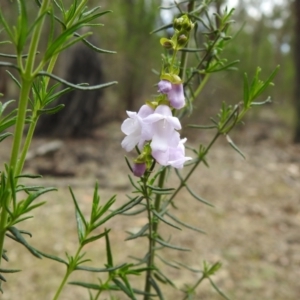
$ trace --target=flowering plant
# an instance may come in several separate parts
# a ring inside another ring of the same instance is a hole
[[[250,85],[246,74],[244,80],[244,92],[243,101],[233,106],[223,104],[217,117],[212,119],[213,124],[208,126],[189,125],[196,129],[215,129],[215,135],[207,147],[200,144],[198,148],[192,148],[192,157],[186,156],[185,151],[186,138],[180,138],[181,118],[192,111],[194,103],[212,73],[231,69],[237,62],[229,62],[221,56],[224,48],[230,39],[228,32],[233,12],[226,9],[223,15],[217,15],[218,22],[214,23],[209,16],[208,8],[211,1],[187,0],[187,11],[183,11],[180,5],[176,4],[180,13],[173,23],[156,30],[155,33],[167,27],[173,28],[174,33],[171,38],[161,38],[160,42],[166,51],[157,85],[158,93],[151,101],[147,101],[137,112],[127,111],[128,117],[121,126],[121,131],[126,135],[121,144],[127,152],[136,149],[137,154],[133,164],[126,158],[129,169],[137,177],[136,181],[129,175],[133,190],[127,202],[114,209],[115,195],[101,205],[97,183],[95,187],[89,219],[84,215],[74,193],[70,190],[75,208],[78,237],[78,247],[74,255],[66,253],[66,259],[42,252],[30,245],[25,237],[29,233],[19,228],[19,224],[31,217],[27,214],[45,203],[35,201],[43,194],[55,190],[54,188],[27,185],[21,180],[34,178],[38,175],[23,174],[24,162],[33,137],[35,127],[40,115],[56,113],[61,109],[61,105],[53,107],[48,106],[62,94],[74,89],[88,90],[109,87],[117,82],[113,82],[96,86],[76,85],[68,82],[52,74],[59,54],[67,48],[78,42],[82,42],[98,52],[111,53],[111,51],[100,49],[85,40],[90,33],[80,35],[75,31],[88,25],[109,11],[100,12],[98,7],[88,10],[86,5],[88,0],[74,0],[67,10],[62,0],[37,0],[38,15],[31,23],[27,16],[27,1],[18,0],[19,12],[17,26],[11,27],[0,10],[0,22],[8,39],[15,47],[15,53],[11,56],[17,63],[0,62],[0,66],[17,69],[18,77],[10,73],[12,81],[16,83],[19,89],[18,108],[3,116],[5,109],[10,102],[1,105],[0,140],[13,136],[13,141],[10,161],[4,167],[1,173],[0,200],[0,260],[8,260],[10,252],[3,246],[7,237],[21,244],[35,256],[39,258],[47,258],[62,264],[66,267],[65,275],[52,299],[58,299],[65,285],[74,271],[82,271],[107,274],[107,278],[95,284],[77,280],[70,283],[89,289],[90,299],[99,299],[103,292],[123,292],[129,299],[135,299],[141,294],[145,300],[155,298],[164,299],[161,283],[176,287],[156,261],[158,251],[167,248],[180,251],[189,251],[184,247],[172,244],[160,231],[162,224],[177,229],[188,228],[201,233],[199,228],[185,223],[174,216],[171,212],[176,197],[181,189],[186,189],[192,197],[206,204],[210,204],[191,190],[188,184],[188,180],[201,163],[207,165],[208,152],[219,137],[226,136],[229,143],[236,151],[241,152],[229,137],[229,132],[239,123],[250,108],[268,101],[258,103],[254,101],[271,83],[276,71],[264,82],[260,78],[260,68],[256,73]],[[108,220],[123,215],[134,217],[140,214],[146,214],[147,222],[135,233],[130,233],[127,240],[147,238],[148,244],[147,248],[140,258],[135,258],[135,262],[127,262],[115,265],[109,237],[111,231],[102,227]],[[85,265],[89,260],[83,251],[86,245],[103,238],[106,245],[106,261],[103,268]],[[211,265],[204,263],[201,275],[192,286],[186,286],[183,290],[185,299],[192,299],[197,288],[204,279],[208,279],[216,291],[224,298],[228,299],[210,277],[222,266],[217,262]],[[45,19],[51,22],[51,33],[46,49],[37,56]],[[196,34],[199,22],[208,29],[207,39],[203,49],[199,50]],[[174,168],[180,183],[175,188],[166,186],[167,173]],[[130,275],[145,275],[145,288],[133,287],[129,279]],[[0,267],[0,280],[5,281],[5,273],[12,273],[20,271]],[[50,85],[49,77],[67,86],[64,90],[58,90],[58,84]],[[197,63],[189,65],[188,57],[195,53]],[[181,264],[173,265],[166,259],[160,258],[163,262],[178,269]],[[24,144],[22,140],[26,124],[29,124]],[[179,172],[186,164],[190,168],[184,173]],[[58,24],[60,29],[57,36],[54,27]],[[6,132],[15,124],[13,134]],[[206,21],[200,16],[207,16]],[[0,56],[8,56],[2,52]]]

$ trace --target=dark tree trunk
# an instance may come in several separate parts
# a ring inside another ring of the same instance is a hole
[[[100,99],[102,94],[101,90],[86,91],[74,90],[62,96],[54,105],[62,104],[66,105],[64,109],[53,115],[42,115],[39,121],[36,131],[37,135],[42,135],[64,137],[84,137],[94,128],[98,125],[98,121],[101,114],[101,103]],[[84,44],[80,43],[75,46],[67,53],[70,57],[66,67],[66,75],[63,77],[68,81],[75,84],[82,83],[87,83],[90,85],[95,85],[103,83],[103,76],[101,68],[101,62],[99,59],[99,55]]]
[[[296,120],[296,128],[294,138],[294,142],[296,143],[300,143],[300,0],[295,0],[294,4],[295,18],[295,33],[294,31],[295,47],[294,51],[295,59],[295,69],[296,73],[295,78],[295,98]]]

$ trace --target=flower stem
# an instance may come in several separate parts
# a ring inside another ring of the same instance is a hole
[[[157,219],[154,223],[153,221],[151,213],[151,205],[149,197],[146,197],[147,201],[148,221],[150,226],[149,227],[149,249],[148,253],[149,257],[148,258],[147,265],[148,269],[146,275],[145,287],[144,291],[149,294],[150,294],[151,290],[151,285],[152,269],[154,265],[155,253],[155,246],[156,242],[154,238],[157,236],[158,226],[158,221]],[[167,168],[164,168],[159,177],[158,187],[162,188],[164,185]],[[161,205],[161,195],[157,194],[154,202],[154,206],[155,210],[159,213]],[[143,300],[150,300],[149,295],[145,295]]]

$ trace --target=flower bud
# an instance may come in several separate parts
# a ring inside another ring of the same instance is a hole
[[[178,37],[177,41],[178,43],[178,45],[183,46],[185,46],[188,40],[188,37],[186,35],[182,34]]]
[[[143,176],[146,170],[146,163],[134,163],[133,169],[133,173],[136,177],[140,177]]]
[[[160,41],[161,44],[164,48],[169,49],[173,49],[174,45],[173,41],[169,39],[165,38],[161,38]]]
[[[172,89],[172,85],[170,81],[165,80],[161,80],[158,84],[158,92],[165,94],[169,93],[171,90]]]
[[[184,15],[179,18],[175,18],[173,24],[174,29],[178,30],[179,31],[183,30],[190,31],[193,29],[194,25],[191,21],[187,15]]]

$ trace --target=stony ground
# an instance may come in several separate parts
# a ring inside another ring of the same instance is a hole
[[[236,141],[247,157],[245,161],[223,141],[218,142],[207,158],[211,168],[200,167],[189,183],[194,191],[214,204],[213,208],[200,203],[184,191],[180,193],[175,202],[178,209],[172,212],[180,219],[206,231],[206,235],[187,230],[180,231],[163,229],[165,236],[172,235],[172,243],[193,249],[192,252],[163,251],[160,255],[169,261],[180,261],[187,266],[201,269],[203,260],[212,263],[222,261],[222,268],[213,278],[216,283],[231,299],[248,300],[297,300],[300,296],[300,209],[300,148],[285,142],[279,143],[265,136],[261,130],[254,136],[250,131],[236,134]],[[75,253],[77,239],[75,228],[74,212],[68,186],[72,186],[84,212],[88,215],[95,181],[99,182],[101,198],[105,201],[117,193],[116,208],[124,201],[131,190],[126,176],[127,170],[119,144],[121,139],[118,129],[119,124],[111,124],[97,132],[93,139],[56,141],[41,139],[35,140],[31,153],[31,157],[26,164],[26,172],[39,173],[45,176],[37,183],[49,186],[59,186],[59,191],[42,196],[48,202],[34,214],[34,218],[23,223],[20,228],[28,230],[34,234],[30,242],[42,251],[64,257],[64,252]],[[53,289],[57,288],[64,270],[63,266],[46,259],[40,260],[34,258],[18,244],[8,241],[6,247],[9,251],[10,264],[5,263],[3,267],[23,269],[21,273],[6,276],[8,282],[3,284],[4,293],[0,299],[7,300],[53,299]],[[139,241],[123,242],[127,235],[124,231],[136,231],[146,223],[146,216],[140,215],[135,217],[118,217],[107,225],[112,228],[110,236],[116,263],[127,261],[129,255],[143,256],[145,244]],[[181,272],[166,266],[166,271],[180,290],[185,283],[192,284],[199,278],[199,274],[185,270]],[[100,242],[87,247],[88,257],[94,258],[93,266],[102,267],[105,262],[105,254],[104,243]],[[88,293],[85,289],[67,287],[62,294],[62,300],[88,299]],[[213,300],[222,299],[213,290],[207,281],[199,289],[196,299]],[[97,282],[95,276],[80,272],[70,279]],[[179,290],[175,291],[166,286],[166,299],[183,299]],[[210,138],[202,135],[191,138],[192,145],[201,142],[206,143]],[[1,147],[0,158],[4,161],[8,154],[7,145]],[[171,176],[167,184],[171,187],[177,185],[175,177]],[[142,279],[133,279],[137,285],[142,284]],[[42,146],[47,145],[45,155]]]

